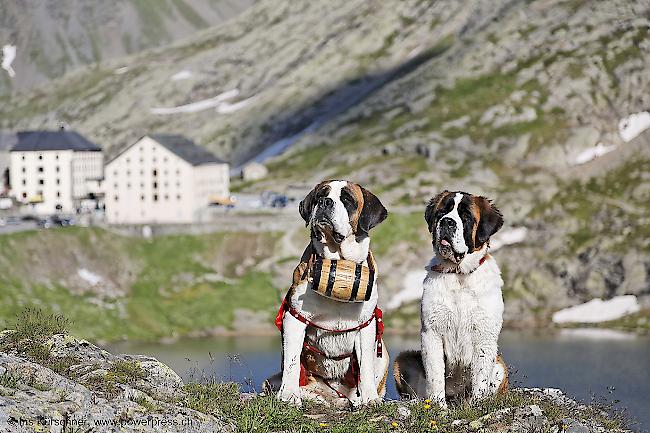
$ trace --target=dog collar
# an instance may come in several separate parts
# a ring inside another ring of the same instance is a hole
[[[445,268],[442,264],[439,264],[429,267],[429,270],[439,273],[449,273],[462,274],[458,266],[450,268]],[[480,259],[479,264],[476,268],[466,274],[471,274],[477,269],[491,256],[487,253]]]

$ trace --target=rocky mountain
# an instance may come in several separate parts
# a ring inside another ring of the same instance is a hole
[[[21,1],[3,0],[0,4],[0,46],[16,46],[16,56],[12,66],[16,76],[12,79],[3,70],[0,76],[0,94],[30,90],[35,85],[45,83],[51,79],[61,76],[77,67],[131,54],[170,43],[188,36],[203,28],[215,25],[236,15],[253,4],[253,0],[125,0],[105,2],[83,0],[45,1],[35,0]]]
[[[228,22],[173,44],[126,58],[104,61],[74,72],[25,94],[0,97],[0,128],[13,129],[54,127],[61,120],[113,151],[147,132],[182,133],[238,165],[251,159],[267,160],[271,175],[265,180],[234,185],[240,191],[276,190],[297,183],[309,186],[326,177],[346,177],[366,184],[388,204],[392,214],[377,245],[386,299],[407,317],[416,317],[418,273],[431,255],[430,242],[422,217],[425,201],[441,189],[461,189],[493,197],[508,221],[493,249],[505,275],[506,322],[518,326],[548,323],[553,311],[597,297],[634,294],[647,306],[650,294],[649,198],[650,138],[650,117],[649,34],[650,2],[557,0],[510,1],[359,1],[299,2],[263,0]]]

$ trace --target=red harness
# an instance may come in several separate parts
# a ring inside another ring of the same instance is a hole
[[[336,333],[343,333],[355,331],[362,329],[371,324],[373,320],[376,320],[376,338],[377,356],[382,357],[383,350],[382,345],[382,338],[384,330],[383,313],[377,306],[370,318],[364,322],[354,327],[346,329],[332,329],[326,328],[315,323],[308,319],[291,306],[289,298],[291,291],[289,291],[283,300],[275,319],[275,326],[282,332],[284,314],[287,312],[301,322],[312,327],[329,332]],[[351,359],[350,364],[350,368],[344,379],[345,384],[352,388],[358,385],[360,379],[358,363],[354,352],[348,354],[333,356],[329,356],[306,341],[303,344],[303,349],[327,358],[335,360]],[[309,384],[309,377],[308,372],[303,362],[301,360],[300,380],[299,385],[302,386]],[[342,398],[348,398],[335,389],[326,381],[324,382]]]

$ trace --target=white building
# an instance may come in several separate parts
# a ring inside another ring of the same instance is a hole
[[[157,134],[145,136],[124,149],[106,164],[104,187],[107,222],[117,224],[165,223],[190,223],[199,220],[202,210],[206,209],[209,204],[229,195],[229,166],[211,153],[182,136]]]
[[[89,194],[97,192],[89,189],[89,181],[102,178],[103,172],[103,154],[100,147],[73,131],[61,130],[57,131],[26,131],[17,133],[17,142],[10,151],[10,180],[13,196],[22,203],[32,205],[35,212],[41,214],[51,214],[59,212],[72,213],[78,211],[81,201],[88,199]]]

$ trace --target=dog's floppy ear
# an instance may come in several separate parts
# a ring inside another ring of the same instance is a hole
[[[478,227],[476,233],[476,246],[482,245],[494,234],[501,228],[504,222],[502,214],[493,204],[489,199],[482,197],[476,197],[476,203],[480,212],[480,217]]]
[[[428,204],[426,208],[424,217],[428,227],[430,233],[432,233],[432,227],[435,211],[445,197],[450,193],[448,190],[444,190],[444,191],[438,194],[431,199]]]
[[[308,225],[311,217],[311,214],[315,205],[315,200],[316,194],[322,183],[315,186],[309,193],[299,204],[299,212],[301,216],[304,219],[306,227]]]
[[[368,235],[369,230],[376,226],[385,220],[388,214],[387,210],[380,201],[374,194],[360,186],[363,197],[363,207],[360,214],[357,226],[357,235]]]

